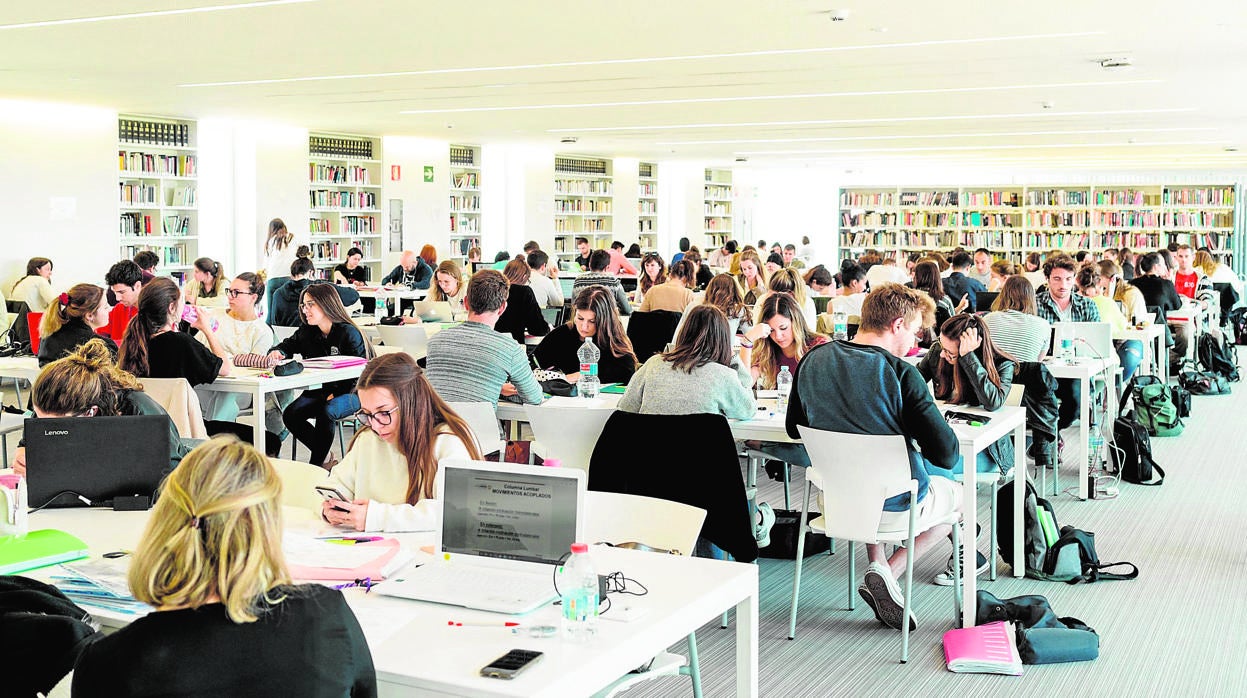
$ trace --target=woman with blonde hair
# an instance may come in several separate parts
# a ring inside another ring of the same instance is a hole
[[[133,555],[127,577],[132,595],[156,609],[124,628],[89,645],[78,659],[73,679],[73,695],[273,695],[376,696],[376,674],[364,634],[341,592],[319,584],[293,585],[282,551],[281,481],[270,462],[252,447],[228,438],[216,438],[199,446],[168,476]]]
[[[39,328],[40,336],[38,359],[40,367],[70,354],[87,341],[97,337],[102,338],[115,360],[118,349],[112,339],[98,334],[95,330],[109,324],[110,307],[101,288],[91,284],[78,284],[58,296],[56,301],[43,315]]]
[[[462,315],[466,314],[463,302],[467,289],[467,282],[459,265],[451,260],[445,260],[438,265],[434,274],[434,281],[430,295],[430,300],[450,303],[452,315]]]
[[[342,460],[332,471],[328,484],[343,493],[349,501],[323,502],[322,516],[331,523],[351,527],[361,531],[398,531],[431,530],[437,526],[440,511],[434,498],[442,460],[452,458],[474,460],[481,458],[476,440],[466,422],[438,396],[413,358],[404,352],[380,356],[368,364],[355,387],[361,407],[356,416],[361,425]]]
[[[769,294],[760,304],[756,314],[757,322],[744,336],[742,343],[742,359],[749,363],[753,377],[758,387],[764,389],[774,389],[778,375],[785,366],[794,375],[798,363],[809,350],[828,341],[827,337],[812,330],[807,324],[799,306],[791,295],[782,293]]]
[[[1008,278],[1015,274],[1015,266],[1009,260],[999,259],[992,262],[989,272],[990,278],[987,286],[987,290],[993,292],[999,292]]]
[[[754,250],[747,248],[739,254],[739,273],[736,277],[737,282],[740,286],[743,299],[746,305],[754,305],[765,291],[769,280],[764,266],[758,253]]]
[[[786,267],[778,270],[772,275],[769,281],[767,294],[776,293],[786,293],[792,296],[800,308],[808,326],[812,327],[816,325],[817,310],[812,298],[808,293],[806,285],[798,270],[792,267]]]

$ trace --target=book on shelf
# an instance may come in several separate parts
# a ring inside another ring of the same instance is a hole
[[[189,143],[189,128],[188,124],[143,121],[123,118],[118,121],[118,136],[120,141],[130,143],[174,147],[187,147]]]
[[[452,178],[452,186],[457,189],[478,189],[478,180],[477,173],[473,172],[462,172],[460,173],[455,173]]]
[[[309,165],[309,181],[320,184],[339,184],[345,186],[371,185],[371,175],[366,167],[355,165],[348,166],[319,164],[312,161]]]
[[[358,192],[317,189],[309,192],[311,208],[330,208],[347,210],[376,209],[377,196],[375,192]]]
[[[943,642],[946,665],[949,671],[961,673],[990,673],[1017,676],[1023,674],[1023,667],[1016,643],[1014,624],[1005,620],[965,628],[956,628],[946,631],[943,636]]]

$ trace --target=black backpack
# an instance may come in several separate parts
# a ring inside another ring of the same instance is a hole
[[[1178,418],[1190,418],[1191,400],[1192,393],[1181,385],[1170,386],[1172,400],[1178,413]]]
[[[1046,509],[1055,522],[1055,512],[1050,501],[1039,497],[1032,483],[1027,480],[1024,507],[1023,527],[1024,560],[1027,572],[1040,569],[1048,547],[1036,513],[1038,508]],[[997,546],[1001,556],[1011,567],[1015,552],[1013,548],[1014,534],[1013,523],[1014,519],[1012,507],[997,507],[996,514]],[[1010,481],[999,487],[998,502],[1011,502],[1016,481]]]
[[[1200,335],[1198,340],[1196,356],[1199,364],[1205,371],[1219,375],[1231,382],[1237,382],[1240,378],[1236,351],[1229,343],[1225,342],[1219,330],[1211,330]]]
[[[1239,307],[1231,310],[1226,316],[1226,323],[1230,329],[1235,343],[1239,345],[1247,345],[1247,307]]]

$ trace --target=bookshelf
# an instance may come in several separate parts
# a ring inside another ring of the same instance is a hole
[[[656,163],[642,162],[638,164],[638,188],[637,192],[638,206],[638,241],[644,253],[658,252],[658,220],[657,167]]]
[[[858,255],[868,247],[891,253],[985,247],[1017,261],[1031,251],[1047,252],[1054,249],[1102,251],[1107,248],[1157,249],[1172,242],[1209,247],[1222,262],[1231,255],[1235,205],[1238,195],[1234,184],[1095,185],[1067,186],[1034,185],[1001,187],[847,188],[840,191],[839,246],[842,256]]]
[[[575,245],[575,237],[586,237],[592,248],[609,249],[613,234],[613,198],[612,161],[569,155],[556,155],[554,173],[554,251],[559,261],[564,263],[578,256]]]
[[[368,267],[370,280],[376,281],[383,275],[380,256],[382,237],[380,225],[381,179],[380,138],[326,133],[309,134],[309,243],[318,276],[330,279],[332,267],[344,261],[347,252],[352,246],[363,250],[362,265]]]
[[[141,250],[152,250],[160,256],[159,273],[167,274],[180,283],[186,280],[192,263],[198,256],[197,173],[196,125],[193,121],[147,116],[120,116],[118,120],[118,194],[120,255],[131,259]]]
[[[732,187],[732,173],[730,169],[709,169],[705,170],[705,181],[703,193],[704,221],[703,229],[705,240],[704,250],[710,251],[719,248],[732,237],[733,192]]]
[[[450,145],[449,248],[445,258],[456,261],[462,266],[466,266],[468,248],[481,246],[481,233],[480,176],[481,150],[479,146],[463,145]]]

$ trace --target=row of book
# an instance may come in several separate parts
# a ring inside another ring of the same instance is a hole
[[[469,211],[476,212],[480,210],[480,199],[479,195],[475,195],[459,196],[453,195],[449,197],[449,204],[452,211]]]
[[[582,180],[554,179],[554,194],[564,194],[588,196],[611,196],[613,191],[612,181],[604,180]]]
[[[638,224],[639,232],[643,233],[655,231],[656,226],[656,221],[649,219],[639,219]]]
[[[558,174],[575,174],[606,175],[606,162],[602,160],[591,160],[575,158],[556,157],[554,171]]]
[[[959,201],[959,192],[954,190],[946,191],[901,191],[898,203],[902,206],[957,206]]]
[[[309,151],[311,155],[321,155],[334,157],[372,159],[372,141],[364,139],[343,138],[316,136],[309,136]]]
[[[474,153],[472,147],[451,145],[449,149],[449,160],[451,166],[475,166]]]
[[[1145,192],[1141,190],[1128,189],[1119,191],[1095,191],[1095,206],[1156,206],[1161,204],[1161,193]]]
[[[718,203],[704,202],[704,215],[720,217],[728,216],[731,214],[729,205],[722,203]]]
[[[610,232],[610,220],[601,218],[562,218],[556,217],[554,220],[555,233],[598,232]]]
[[[1162,220],[1164,227],[1230,228],[1234,225],[1233,221],[1234,217],[1232,213],[1226,212],[1196,211],[1172,211],[1163,213]]]
[[[119,182],[119,201],[122,206],[160,205],[159,191],[156,184],[147,183]],[[185,187],[174,189],[165,189],[164,206],[193,207],[196,205],[196,191],[194,187]]]
[[[1163,194],[1163,201],[1165,205],[1196,205],[1233,206],[1235,202],[1235,189],[1231,187],[1216,188],[1174,189],[1166,188]]]
[[[125,212],[120,214],[119,225],[119,231],[122,236],[179,235],[191,235],[191,223],[188,217],[176,215],[170,215],[158,218],[138,212]]]
[[[565,253],[578,252],[575,242],[575,236],[571,235],[564,235],[554,239],[554,251],[557,253]],[[609,249],[611,242],[609,238],[604,237],[599,239],[589,239],[590,247],[596,249]]]
[[[188,264],[190,260],[187,254],[187,246],[182,243],[163,245],[122,245],[122,257],[133,258],[139,251],[152,251],[160,257],[160,266],[179,266]]]
[[[1064,212],[1052,211],[1028,211],[1026,217],[1026,227],[1046,227],[1050,228],[1067,227],[1088,227],[1090,218],[1088,211],[1068,211]]]
[[[709,200],[723,200],[732,198],[732,189],[728,186],[710,186],[708,185],[704,187],[704,199]]]
[[[731,221],[729,220],[718,218],[704,218],[704,229],[708,232],[731,232]]]
[[[1154,211],[1139,210],[1141,211],[1122,211],[1114,212],[1096,211],[1094,218],[1096,227],[1157,228],[1161,226],[1161,217]]]
[[[454,250],[457,246],[459,255],[466,257],[471,249],[474,247],[480,247],[480,238],[474,237],[469,237],[451,242],[451,249]]]
[[[657,205],[656,201],[640,200],[638,202],[638,214],[652,216],[657,214]]]
[[[1016,191],[970,191],[965,194],[965,205],[974,206],[999,207],[1017,207],[1021,205],[1020,194]]]
[[[554,199],[554,213],[589,213],[608,214],[612,213],[612,202],[608,200],[562,199]]]
[[[358,216],[349,215],[341,217],[341,234],[375,234],[377,231],[377,219],[372,216]]]
[[[119,140],[128,143],[175,147],[189,147],[189,124],[141,121],[130,119],[119,119]]]
[[[467,216],[451,214],[450,219],[450,232],[453,234],[457,233],[462,234],[475,234],[479,233],[479,218],[474,216]]]
[[[656,197],[656,187],[655,183],[643,182],[638,184],[638,195],[642,197]]]
[[[119,155],[119,168],[124,173],[135,173],[168,176],[192,177],[197,176],[196,155],[170,155],[146,153],[139,151],[130,151],[120,150]]]
[[[1230,233],[1170,233],[1168,236],[1172,242],[1180,244],[1187,244],[1194,248],[1206,247],[1215,252],[1229,249],[1227,245]]]
[[[890,207],[895,205],[895,194],[891,192],[857,192],[843,191],[840,198],[840,206],[848,208],[877,207]]]
[[[373,242],[366,240],[351,240],[350,242],[330,241],[314,241],[310,243],[312,259],[319,261],[343,260],[347,251],[353,247],[359,248],[363,253],[365,259],[373,259]]]
[[[963,226],[974,227],[1019,227],[1021,219],[1019,214],[984,213],[976,211],[962,213],[961,222]]]
[[[1029,205],[1036,206],[1084,206],[1088,204],[1089,192],[1084,190],[1049,189],[1051,190],[1028,190],[1027,195],[1027,201]]]
[[[479,182],[478,173],[472,172],[455,173],[452,178],[452,187],[459,189],[479,189]]]
[[[326,183],[349,185],[370,185],[372,180],[368,168],[355,165],[350,166],[322,165],[313,162],[309,164],[309,178],[311,182],[319,184]]]
[[[310,206],[314,208],[361,209],[375,209],[377,205],[377,196],[375,192],[346,192],[327,190],[313,190],[309,192]]]

